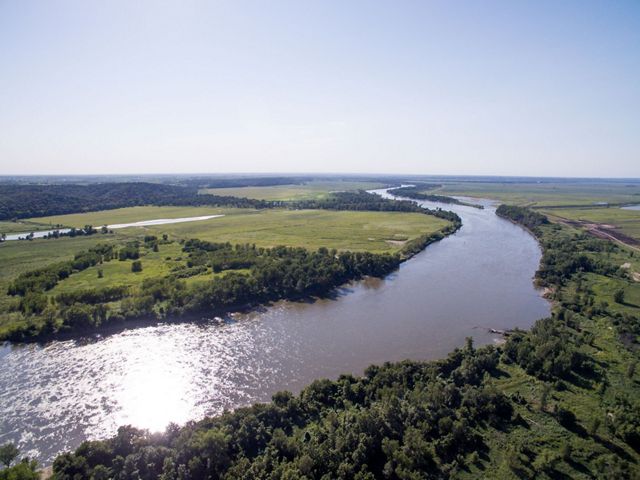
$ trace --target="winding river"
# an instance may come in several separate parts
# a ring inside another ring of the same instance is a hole
[[[274,392],[285,389],[296,391],[320,376],[334,378],[343,373],[360,374],[369,364],[406,359],[435,359],[463,344],[464,338],[472,335],[478,345],[499,340],[486,329],[526,328],[549,312],[549,305],[532,286],[532,278],[542,254],[535,240],[524,230],[495,216],[491,202],[484,202],[485,210],[455,205],[441,205],[456,212],[463,218],[463,227],[456,234],[428,247],[385,279],[369,279],[343,286],[331,298],[310,302],[280,302],[257,311],[199,323],[164,324],[145,326],[115,334],[39,345],[4,346],[0,347],[0,443],[13,440],[26,453],[48,465],[59,451],[75,448],[82,440],[111,436],[119,425],[128,424],[160,431],[170,422],[182,423],[227,409],[269,399]]]

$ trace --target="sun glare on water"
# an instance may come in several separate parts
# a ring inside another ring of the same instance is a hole
[[[130,425],[155,431],[162,431],[170,422],[184,423],[191,417],[194,401],[190,396],[191,371],[188,364],[181,362],[180,357],[171,352],[174,346],[171,342],[162,341],[162,337],[145,337],[145,345],[140,345],[136,342],[129,343],[129,352],[121,352],[123,361],[130,364],[130,368],[122,368],[120,380],[114,383],[116,388],[115,396],[118,409],[116,420],[117,425]]]

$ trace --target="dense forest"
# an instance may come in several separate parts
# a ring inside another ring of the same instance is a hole
[[[272,206],[269,202],[228,196],[202,195],[195,188],[139,182],[129,183],[110,183],[86,185],[22,185],[0,184],[0,220],[6,220],[105,210],[127,207],[146,205],[164,206],[168,205],[183,206],[222,206],[248,208],[266,208]]]
[[[502,204],[496,210],[497,215],[519,224],[539,235],[541,231],[537,228],[543,225],[550,223],[549,222],[546,216],[527,208],[523,207],[507,205]]]
[[[593,478],[628,479],[640,477],[640,404],[636,376],[639,318],[606,302],[590,282],[600,279],[624,286],[630,280],[612,261],[630,254],[609,242],[581,235],[521,212],[513,217],[534,229],[545,251],[537,279],[551,290],[554,301],[553,316],[538,321],[530,331],[514,331],[502,346],[475,349],[470,339],[446,359],[433,362],[403,362],[369,367],[361,378],[345,375],[334,381],[318,380],[295,396],[287,392],[277,393],[270,402],[180,426],[171,425],[160,435],[124,426],[112,439],[83,443],[75,452],[63,454],[54,462],[54,479],[95,478],[187,479],[192,478],[348,479],[501,478]],[[196,242],[190,246],[195,260],[214,247]],[[575,263],[574,255],[585,255],[595,263]],[[573,248],[562,248],[568,242]]]

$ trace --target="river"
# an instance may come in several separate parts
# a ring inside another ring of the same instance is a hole
[[[36,345],[3,346],[0,350],[0,443],[13,440],[26,453],[48,465],[59,451],[75,448],[83,440],[111,436],[119,425],[128,424],[160,431],[170,422],[182,423],[227,409],[269,399],[274,392],[285,389],[295,392],[318,377],[336,378],[340,373],[361,373],[369,364],[406,359],[426,360],[442,357],[472,335],[477,345],[499,340],[486,329],[527,328],[537,319],[549,314],[549,305],[531,283],[541,255],[538,244],[525,230],[496,216],[493,204],[484,200],[485,210],[455,205],[441,205],[460,214],[464,225],[456,234],[428,247],[386,278],[354,282],[335,291],[331,298],[310,302],[280,302],[257,311],[229,316],[223,320],[145,326],[110,335]]]

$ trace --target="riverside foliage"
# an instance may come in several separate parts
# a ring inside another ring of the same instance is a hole
[[[439,187],[441,185],[423,184],[415,186],[408,186],[395,188],[389,190],[389,193],[397,196],[420,200],[443,203],[470,206],[481,209],[485,207],[479,205],[463,202],[453,197],[423,192],[426,190]]]
[[[608,291],[623,287],[629,292],[635,292],[626,272],[614,267],[631,253],[609,243],[550,224],[526,212],[501,209],[534,229],[545,251],[538,277],[554,298],[553,316],[538,321],[529,332],[514,332],[503,347],[474,348],[471,341],[444,360],[432,362],[404,362],[369,367],[360,379],[347,374],[334,381],[317,380],[296,396],[284,391],[273,396],[273,401],[180,426],[171,425],[162,435],[122,426],[111,440],[84,443],[74,452],[60,455],[54,463],[54,478],[128,478],[157,479],[220,478],[326,479],[521,478],[595,478],[628,479],[640,477],[640,406],[636,367],[638,359],[638,307],[633,304],[610,304]],[[206,244],[192,243],[193,260],[215,247]],[[573,255],[584,255],[594,262],[574,262]],[[561,245],[572,244],[573,252]]]
[[[387,200],[365,192],[344,192],[317,204],[316,208],[351,210],[418,212],[449,220],[450,224],[440,231],[423,235],[406,242],[399,254],[379,254],[330,250],[322,248],[312,252],[305,249],[288,247],[258,248],[254,245],[206,242],[193,239],[184,242],[182,249],[187,258],[187,263],[165,276],[144,279],[140,286],[128,287],[116,285],[105,288],[85,288],[73,292],[54,295],[48,293],[68,277],[105,262],[134,260],[130,272],[138,273],[144,270],[144,252],[158,251],[158,245],[170,241],[152,236],[123,245],[101,244],[76,254],[73,259],[22,273],[8,286],[8,294],[19,298],[13,313],[18,319],[4,337],[11,341],[22,341],[60,334],[81,332],[138,318],[178,318],[187,315],[211,315],[247,305],[308,295],[321,295],[346,282],[366,276],[384,276],[397,268],[400,262],[425,248],[429,244],[455,231],[461,224],[459,216],[444,211],[423,209],[413,203]],[[207,283],[189,284],[185,278],[212,273]]]

